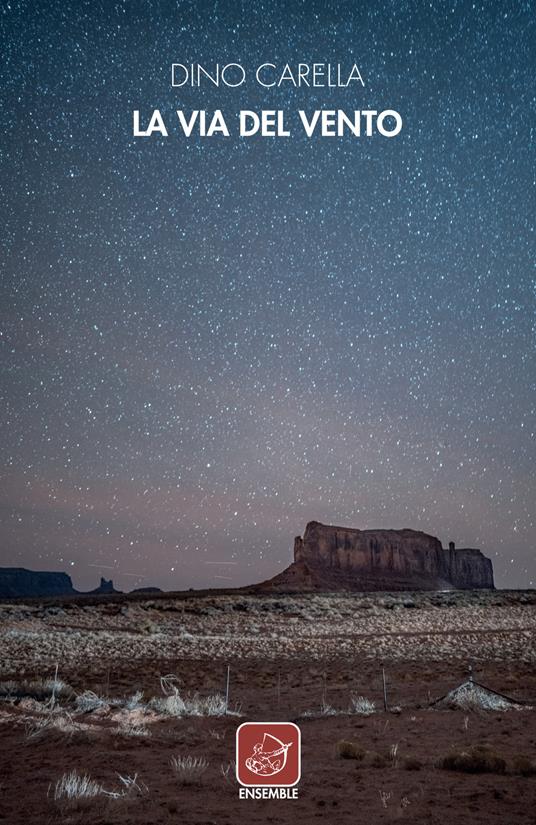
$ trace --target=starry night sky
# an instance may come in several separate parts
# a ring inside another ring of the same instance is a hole
[[[1,82],[2,282],[2,476],[0,564],[67,571],[80,589],[95,587],[101,574],[123,589],[154,584],[167,589],[252,583],[277,573],[291,560],[292,541],[310,519],[358,527],[411,527],[482,550],[492,558],[499,586],[529,586],[535,583],[535,281],[531,262],[535,210],[532,145],[534,8],[530,2],[337,1],[67,2],[4,3],[0,16],[3,65]],[[291,138],[190,138],[132,138],[132,110],[150,114],[155,107],[171,118],[175,109],[222,109],[232,125],[240,109],[364,109],[399,110],[405,125],[397,138],[307,138],[297,128]],[[263,62],[358,64],[366,84],[345,89],[263,89],[254,82],[254,69]],[[250,76],[239,89],[171,88],[171,63],[242,63]]]

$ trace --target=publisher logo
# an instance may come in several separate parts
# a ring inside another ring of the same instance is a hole
[[[300,729],[292,722],[247,722],[240,725],[236,733],[236,773],[238,782],[245,787],[269,786],[274,787],[291,787],[299,782],[301,773],[301,740]]]

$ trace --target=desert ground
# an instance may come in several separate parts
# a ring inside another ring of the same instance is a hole
[[[0,824],[94,823],[218,825],[241,823],[383,823],[395,821],[441,825],[536,823],[536,591],[434,593],[269,595],[227,592],[73,598],[0,604]],[[239,800],[233,765],[235,728],[247,721],[294,720],[302,730],[302,772],[298,800]],[[487,694],[478,687],[461,696],[448,693],[469,679],[502,695]],[[387,710],[384,705],[383,672],[386,680]]]

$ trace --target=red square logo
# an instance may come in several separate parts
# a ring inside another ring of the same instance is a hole
[[[236,734],[236,774],[239,784],[248,787],[270,786],[289,787],[298,783],[301,775],[301,732],[296,724],[288,722],[245,722],[238,727]]]

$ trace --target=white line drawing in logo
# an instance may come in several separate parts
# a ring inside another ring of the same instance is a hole
[[[286,764],[288,748],[292,746],[292,742],[286,744],[277,738],[270,734],[264,733],[262,743],[255,744],[253,750],[253,754],[245,760],[246,767],[251,771],[260,776],[271,776],[276,774],[283,770]]]

